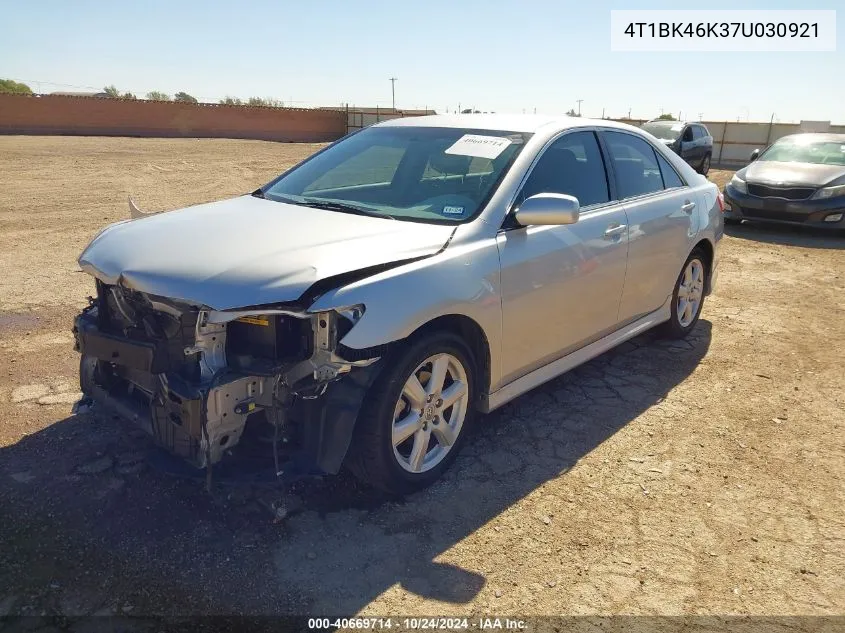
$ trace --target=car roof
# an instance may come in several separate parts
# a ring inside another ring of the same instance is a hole
[[[782,137],[778,140],[803,138],[808,140],[837,142],[840,143],[845,143],[845,134],[839,133],[824,133],[820,132],[818,133],[806,132],[804,133],[798,133],[789,135]]]
[[[657,124],[674,125],[679,124],[684,125],[688,125],[692,124],[705,126],[705,124],[699,121],[682,121],[678,120],[656,119],[645,122],[645,124]]]
[[[537,115],[503,114],[494,113],[486,114],[449,114],[396,118],[378,123],[373,127],[435,127],[517,132],[524,133],[536,133],[541,131],[550,133],[571,128],[598,126],[631,130],[639,130],[633,126],[604,119],[593,119],[577,117]]]

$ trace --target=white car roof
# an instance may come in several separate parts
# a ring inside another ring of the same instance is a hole
[[[532,133],[540,131],[553,132],[569,128],[591,126],[598,126],[622,129],[639,129],[632,126],[604,119],[591,119],[578,117],[537,115],[503,114],[493,113],[489,114],[451,114],[405,117],[392,119],[375,124],[381,127],[432,127],[455,128]]]

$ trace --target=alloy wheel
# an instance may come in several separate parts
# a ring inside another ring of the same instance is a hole
[[[676,312],[679,324],[686,329],[696,318],[703,297],[704,281],[704,267],[700,259],[691,259],[685,269],[678,288]]]
[[[454,445],[461,431],[467,414],[469,389],[466,369],[455,356],[445,353],[430,356],[416,368],[407,379],[394,409],[392,437],[394,455],[401,468],[412,473],[421,473],[429,470],[441,463]]]

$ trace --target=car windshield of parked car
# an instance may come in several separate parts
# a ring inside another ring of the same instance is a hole
[[[641,129],[651,134],[661,140],[666,140],[673,141],[677,140],[683,130],[684,124],[672,121],[665,122],[650,122],[643,124]]]
[[[367,128],[327,148],[262,189],[261,193],[268,199],[343,212],[430,223],[459,223],[468,221],[480,211],[530,136],[524,133],[456,128],[387,126]]]
[[[845,141],[812,141],[800,139],[783,139],[773,144],[769,149],[759,156],[758,161],[798,162],[803,163],[838,165],[845,166]]]

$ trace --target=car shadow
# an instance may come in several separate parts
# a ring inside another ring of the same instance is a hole
[[[725,233],[732,237],[766,243],[801,247],[825,249],[845,249],[845,232],[837,234],[836,230],[826,230],[813,227],[760,223],[752,221],[744,221],[740,224],[725,225]]]
[[[648,332],[478,419],[462,453],[440,483],[405,499],[387,499],[345,475],[304,482],[295,487],[298,509],[271,487],[217,485],[209,495],[201,482],[170,477],[148,466],[149,439],[130,425],[93,412],[71,416],[0,450],[0,583],[12,597],[11,613],[43,613],[71,618],[92,613],[121,613],[130,608],[133,615],[355,613],[397,585],[417,596],[457,605],[469,603],[485,586],[482,561],[469,571],[448,558],[448,551],[545,483],[568,473],[585,456],[657,402],[689,376],[709,350],[712,324],[702,319],[687,340],[667,342]],[[287,504],[288,517],[273,516],[274,501]]]

